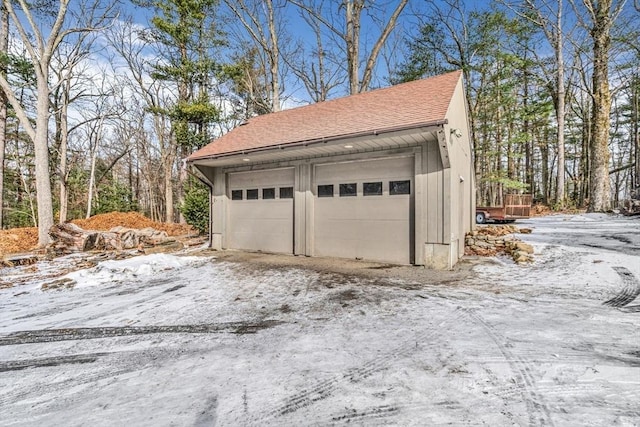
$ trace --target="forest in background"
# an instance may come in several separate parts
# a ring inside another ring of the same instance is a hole
[[[475,160],[478,204],[498,204],[506,192],[531,192],[536,200],[556,208],[585,207],[592,211],[608,211],[640,187],[640,0],[496,0],[482,3],[457,0],[136,0],[118,3],[98,0],[52,1],[3,0],[0,12],[0,158],[1,228],[39,225],[40,244],[47,242],[51,224],[111,211],[139,211],[155,221],[187,221],[206,231],[208,192],[187,170],[183,160],[192,152],[250,117],[459,69],[464,73]]]

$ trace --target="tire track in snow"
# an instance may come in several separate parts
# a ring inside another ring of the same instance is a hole
[[[465,309],[468,315],[480,324],[485,330],[487,334],[494,342],[507,361],[516,377],[515,380],[521,395],[525,401],[529,415],[529,425],[554,425],[549,408],[544,400],[538,393],[535,379],[531,370],[531,364],[518,355],[516,355],[503,344],[505,338],[499,334],[496,329],[484,320],[481,316],[471,309]]]
[[[35,382],[22,383],[9,392],[0,395],[0,407],[18,402],[24,399],[34,397],[43,398],[50,396],[53,401],[59,394],[59,390],[66,390],[92,383],[94,388],[98,382],[107,379],[112,379],[141,369],[149,365],[176,357],[176,351],[169,348],[140,351],[130,351],[86,354],[86,356],[97,356],[95,362],[98,362],[88,370],[78,369],[72,371],[74,375],[57,381],[47,377],[39,377]],[[107,359],[113,357],[112,362],[102,363],[103,359]],[[65,355],[57,357],[65,358],[74,356]],[[117,369],[112,368],[117,365]]]
[[[252,416],[245,421],[245,425],[262,425],[267,421],[282,417],[312,405],[331,396],[342,386],[349,383],[356,383],[392,366],[394,361],[408,356],[419,350],[424,350],[425,346],[432,347],[440,344],[431,338],[443,333],[443,327],[450,323],[459,324],[455,321],[465,315],[459,307],[447,314],[444,319],[436,324],[432,324],[415,337],[396,348],[371,360],[356,368],[349,369],[342,373],[330,378],[317,382],[313,385],[302,389],[281,401],[281,403],[271,410],[265,413]],[[393,411],[383,412],[386,416],[393,415]]]
[[[165,333],[186,333],[190,334],[217,333],[251,334],[263,329],[269,328],[283,323],[275,320],[263,320],[258,322],[233,322],[214,324],[176,325],[142,326],[108,327],[67,328],[55,329],[31,330],[14,332],[4,336],[0,336],[0,346],[61,341],[106,338],[125,336]]]
[[[389,416],[398,414],[399,410],[399,407],[392,405],[384,405],[362,410],[358,410],[354,409],[345,411],[332,417],[330,422],[334,425],[343,424],[349,424],[353,422],[362,423],[368,420],[370,421],[378,419],[385,418]]]
[[[102,352],[101,353],[79,354],[61,356],[30,359],[0,361],[0,372],[20,370],[30,368],[51,367],[66,364],[81,364],[94,362],[101,357],[111,353]]]
[[[634,301],[640,294],[640,282],[635,277],[632,272],[627,269],[628,268],[618,266],[612,268],[621,278],[623,282],[623,289],[615,297],[608,300],[602,304],[617,308],[623,307]]]

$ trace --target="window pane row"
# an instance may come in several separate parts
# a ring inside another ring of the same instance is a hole
[[[258,200],[260,193],[258,189],[249,189],[245,190],[231,190],[231,200],[242,200],[246,198],[246,200]],[[293,187],[279,187],[279,199],[293,199]],[[262,188],[262,200],[270,200],[276,198],[276,188]]]
[[[411,185],[409,180],[401,180],[399,181],[389,181],[389,195],[396,195],[411,194]],[[383,182],[366,182],[362,184],[364,196],[378,196],[383,194]],[[350,197],[357,196],[357,183],[345,183],[343,184],[339,184],[339,197]],[[334,197],[334,184],[317,185],[317,197]]]
[[[402,195],[411,193],[411,185],[409,180],[400,180],[398,181],[389,181],[389,195]],[[231,190],[231,200],[258,200],[260,193],[259,189],[248,189],[246,190]],[[379,182],[366,182],[362,184],[362,191],[364,196],[379,196],[383,194],[383,184],[380,180]],[[338,193],[340,197],[357,197],[358,183],[342,183],[338,185]],[[317,185],[317,193],[318,197],[334,197],[334,184]],[[280,187],[278,193],[280,199],[293,199],[293,187]],[[262,200],[276,199],[276,188],[262,188]]]

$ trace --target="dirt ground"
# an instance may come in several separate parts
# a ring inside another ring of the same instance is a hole
[[[153,221],[141,214],[136,212],[112,212],[110,213],[96,215],[87,219],[82,219],[72,220],[71,222],[86,230],[107,231],[114,227],[119,226],[130,228],[140,229],[149,227],[157,230],[166,231],[169,236],[180,236],[197,233],[191,226],[184,224],[170,224],[157,222]],[[33,250],[37,246],[38,240],[38,235],[37,228],[33,227],[27,228],[16,228],[5,230],[0,230],[0,257],[8,254],[25,252]]]
[[[505,258],[466,257],[452,272],[358,261],[209,250],[202,247],[176,253],[93,260],[86,268],[60,274],[87,255],[77,254],[24,267],[2,268],[3,281],[20,281],[20,285],[0,290],[0,424],[10,426],[109,425],[278,426],[423,426],[427,425],[548,426],[640,426],[640,323],[640,222],[636,219],[588,215],[560,215],[532,219],[517,225],[533,229],[531,234],[518,236],[535,247],[535,261],[522,267]],[[54,280],[63,281],[59,287],[42,286]]]

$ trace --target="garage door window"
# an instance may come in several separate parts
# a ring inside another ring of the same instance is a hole
[[[262,196],[263,200],[270,199],[275,199],[275,188],[266,188],[262,190]]]
[[[345,184],[340,184],[339,187],[339,193],[340,197],[355,197],[357,194],[357,184],[355,183],[347,183]]]
[[[246,191],[247,195],[246,193],[247,200],[257,200],[258,198],[258,189],[249,189],[247,190]]]
[[[369,196],[382,195],[382,182],[370,182],[368,183],[363,183],[363,192],[364,196]]]
[[[232,190],[231,195],[232,200],[243,200],[243,190]]]
[[[409,180],[405,180],[401,181],[389,181],[389,195],[397,195],[410,194],[411,188]]]
[[[332,185],[318,185],[317,190],[318,197],[333,197],[334,193],[334,186]]]
[[[293,197],[293,187],[281,187],[279,190],[279,198],[282,199],[292,199]]]

